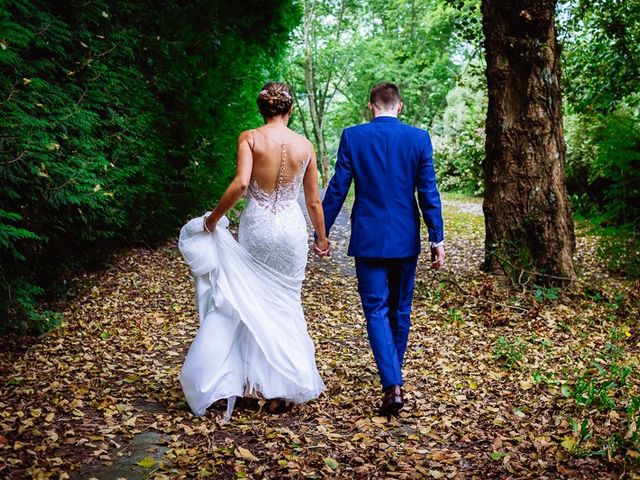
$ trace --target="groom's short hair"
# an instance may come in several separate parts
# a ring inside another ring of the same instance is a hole
[[[392,106],[401,101],[399,89],[396,84],[388,82],[382,82],[372,87],[370,94],[370,103],[375,105],[379,108]]]

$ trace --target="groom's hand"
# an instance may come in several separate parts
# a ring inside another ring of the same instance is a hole
[[[444,247],[442,245],[431,249],[431,269],[438,271],[444,264],[445,256],[445,252]]]

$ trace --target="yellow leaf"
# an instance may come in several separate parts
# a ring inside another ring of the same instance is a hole
[[[47,414],[45,418],[46,423],[47,422],[51,422],[54,419],[55,415],[52,411],[51,413]]]
[[[236,446],[235,453],[237,457],[247,460],[252,461],[256,461],[258,460],[248,449],[238,446]]]
[[[561,442],[561,446],[566,450],[570,452],[574,450],[576,447],[578,443],[575,439],[567,437],[565,437],[565,441]]]
[[[142,467],[147,469],[150,468],[156,464],[155,460],[151,457],[145,457],[140,461],[136,464]]]
[[[471,380],[469,383],[469,389],[470,387],[473,391],[474,390],[478,388],[478,384],[476,380]]]
[[[136,416],[132,416],[132,417],[125,421],[124,424],[126,426],[135,426],[136,421],[138,417]]]

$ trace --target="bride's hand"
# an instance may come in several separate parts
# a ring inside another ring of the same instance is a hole
[[[205,231],[210,232],[214,232],[216,227],[217,222],[212,221],[212,216],[213,216],[210,212],[209,214],[205,216],[204,223],[203,222],[204,229]]]
[[[322,256],[330,256],[331,252],[331,246],[329,241],[326,237],[323,239],[316,239],[314,243],[314,251],[317,255]]]

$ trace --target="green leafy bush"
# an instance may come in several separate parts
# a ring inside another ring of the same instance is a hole
[[[527,352],[527,345],[521,338],[517,338],[510,340],[501,335],[494,343],[493,354],[494,359],[501,362],[505,366],[510,369],[516,369],[520,367],[525,353]]]
[[[487,104],[486,85],[482,76],[482,66],[477,62],[468,67],[459,84],[447,93],[447,105],[434,130],[435,165],[437,170],[438,182],[443,190],[475,195],[483,194],[484,186],[482,165],[485,155],[485,133],[484,128]]]
[[[638,240],[640,223],[640,98],[632,95],[616,111],[605,114],[576,114],[568,116],[565,122],[567,142],[567,184],[577,213],[590,219],[595,234],[601,237],[599,254],[608,264],[611,269],[631,277],[640,277],[640,244]]]
[[[256,92],[275,70],[274,65],[283,54],[288,35],[300,16],[292,2],[260,1],[233,2],[229,0],[182,2],[125,1],[63,2],[12,0],[0,7],[0,65],[4,73],[0,78],[0,176],[0,280],[0,329],[41,332],[56,323],[55,317],[37,308],[42,295],[55,291],[65,270],[90,260],[99,259],[103,251],[138,240],[157,240],[172,234],[188,213],[205,209],[219,196],[234,170],[235,140],[239,131],[260,121],[255,106]]]

